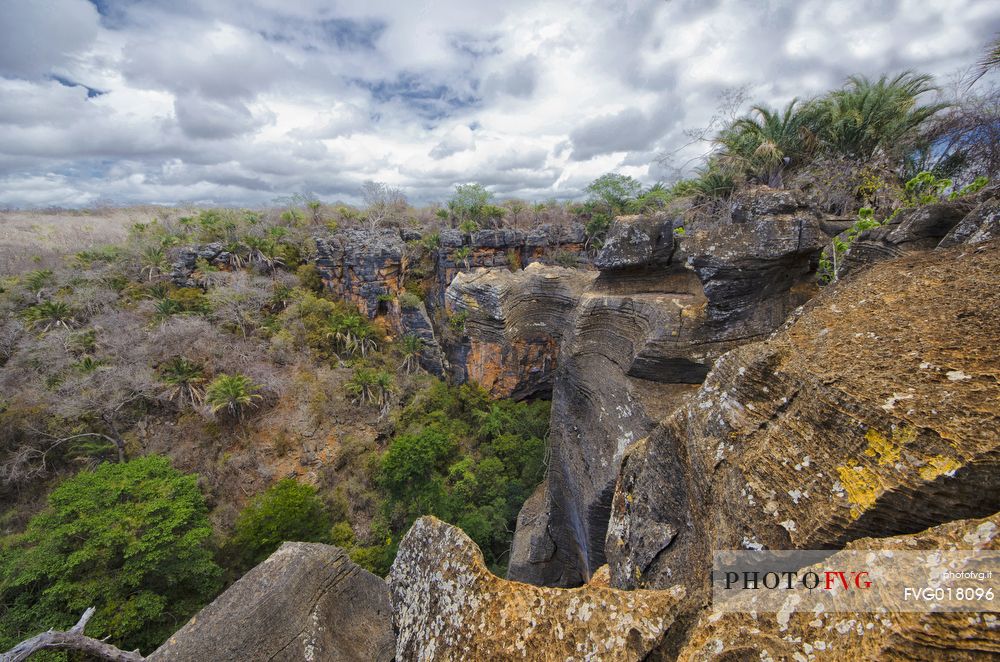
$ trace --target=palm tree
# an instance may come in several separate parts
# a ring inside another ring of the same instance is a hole
[[[201,366],[182,357],[178,356],[172,358],[159,367],[160,380],[169,387],[165,397],[171,400],[176,400],[182,405],[187,401],[193,406],[202,402],[205,396],[205,392],[202,386],[205,380]]]
[[[210,383],[205,391],[204,399],[214,414],[223,409],[241,421],[246,409],[255,405],[255,401],[263,398],[259,393],[259,386],[247,377],[241,374],[228,375],[220,374]]]
[[[735,121],[715,139],[723,147],[722,162],[742,171],[777,189],[782,186],[782,171],[799,160],[809,151],[809,132],[805,124],[806,115],[797,109],[798,99],[793,99],[782,112],[760,105],[752,107],[750,114]]]
[[[400,341],[400,348],[403,355],[403,361],[400,367],[407,375],[419,369],[419,358],[424,346],[423,340],[415,334],[410,333],[403,336]]]
[[[352,396],[355,403],[368,403],[377,405],[384,414],[389,402],[389,397],[393,388],[393,380],[391,375],[384,370],[376,371],[372,369],[359,367],[355,369],[353,376],[345,385],[345,389]]]
[[[27,309],[24,314],[24,319],[32,329],[40,327],[43,332],[58,327],[69,329],[76,325],[73,309],[66,302],[57,301],[44,301]]]
[[[150,246],[143,250],[141,258],[141,274],[148,274],[148,280],[152,281],[155,277],[161,274],[166,270],[168,263],[162,247]]]
[[[471,246],[463,246],[455,250],[454,255],[455,258],[462,261],[464,265],[466,270],[468,270],[470,265],[469,258],[471,257],[472,251]]]
[[[878,154],[897,150],[913,137],[919,127],[931,117],[949,106],[943,103],[919,104],[919,97],[935,90],[930,75],[920,75],[907,71],[890,79],[886,75],[874,81],[863,76],[852,76],[843,88],[830,93],[809,105],[806,113],[824,147],[843,156],[868,161]]]

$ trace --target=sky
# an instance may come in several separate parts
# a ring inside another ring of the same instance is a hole
[[[824,92],[854,73],[871,76],[911,69],[936,75],[941,82],[977,61],[1000,28],[1000,2],[989,0],[648,0],[489,0],[399,0],[0,0],[0,207],[83,206],[110,203],[262,205],[298,193],[354,203],[365,180],[382,181],[402,189],[414,204],[446,199],[457,184],[479,182],[501,197],[577,199],[589,181],[612,170],[649,182],[674,179],[707,145],[691,144],[691,132],[709,124],[724,99],[743,89],[750,100],[775,105]]]

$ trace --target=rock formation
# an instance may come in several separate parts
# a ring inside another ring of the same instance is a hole
[[[266,660],[330,660],[366,662],[391,661],[394,656],[395,641],[391,621],[391,602],[384,581],[352,563],[341,549],[327,545],[311,543],[285,543],[265,561],[250,571],[192,619],[146,659],[152,662],[210,660],[214,662]]]
[[[522,398],[551,390],[558,349],[571,314],[584,290],[596,276],[595,272],[542,265],[536,262],[515,273],[504,269],[481,269],[456,275],[446,292],[446,308],[451,317],[460,316],[465,321],[460,351],[464,359],[459,365],[464,374],[456,375],[458,381],[474,381],[495,396]]]
[[[677,603],[683,596],[683,589],[627,592],[596,586],[574,589],[541,588],[501,579],[488,572],[479,549],[462,531],[433,517],[420,518],[403,539],[388,579],[392,598],[397,639],[396,659],[400,662],[415,660],[643,660],[659,643],[672,624]]]
[[[553,396],[550,460],[544,499],[533,500],[518,529],[508,577],[537,584],[571,586],[586,582],[591,572],[605,562],[604,540],[619,462],[628,447],[651,432],[659,421],[699,385],[717,357],[737,345],[765,337],[815,292],[813,271],[825,237],[819,216],[805,207],[793,192],[761,188],[736,196],[726,217],[698,220],[681,230],[670,218],[659,216],[618,219],[595,263],[601,274],[584,293],[564,336]]]
[[[993,659],[1000,654],[1000,622],[994,613],[924,612],[902,610],[900,605],[887,601],[887,607],[883,612],[777,613],[705,613],[700,618],[678,659],[682,662],[719,662],[737,659],[770,660],[814,660],[853,662],[861,660],[951,660],[955,661]],[[948,523],[917,534],[880,539],[865,538],[848,544],[846,550],[1000,550],[1000,514],[988,518]],[[838,567],[840,552],[832,556],[822,567]]]
[[[1000,510],[1000,277],[1000,242],[908,255],[879,265],[824,291],[767,341],[737,348],[720,359],[698,393],[626,454],[616,489],[606,544],[613,585],[621,588],[686,585],[692,609],[705,600],[712,549],[838,549],[855,539],[912,533],[956,519],[985,517]]]

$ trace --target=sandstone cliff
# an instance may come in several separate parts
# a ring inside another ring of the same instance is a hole
[[[604,540],[619,463],[626,449],[654,429],[659,419],[681,404],[705,377],[717,357],[735,346],[764,337],[816,291],[813,273],[818,253],[827,239],[819,216],[805,207],[793,192],[762,189],[748,191],[734,199],[726,218],[702,220],[680,230],[670,218],[659,216],[618,219],[595,263],[601,273],[583,295],[563,339],[552,399],[551,455],[544,496],[531,499],[521,516],[508,577],[544,585],[577,586],[605,561]]]
[[[626,454],[617,485],[606,544],[613,585],[620,587],[667,587],[681,581],[688,588],[689,610],[706,601],[712,549],[836,549],[855,539],[911,533],[955,519],[984,517],[1000,511],[1000,244],[994,243],[912,255],[880,264],[825,292],[767,341],[738,348],[720,359],[696,395]]]

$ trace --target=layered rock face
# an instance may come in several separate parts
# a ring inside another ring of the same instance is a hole
[[[389,578],[397,637],[396,659],[402,662],[414,660],[642,660],[657,647],[672,624],[678,601],[683,597],[683,590],[651,591],[622,591],[596,586],[574,589],[540,588],[498,578],[488,571],[479,550],[463,532],[434,518],[419,518],[401,542]]]
[[[583,227],[542,225],[528,232],[514,229],[482,230],[468,235],[452,229],[439,232],[436,247],[430,250],[429,270],[417,269],[426,298],[418,304],[400,297],[416,256],[426,250],[413,244],[424,239],[418,231],[385,229],[374,232],[350,230],[317,239],[317,266],[327,286],[339,297],[352,302],[368,317],[384,316],[398,333],[417,335],[423,342],[420,365],[436,376],[450,375],[455,381],[477,380],[496,397],[524,397],[549,390],[561,325],[552,324],[552,315],[540,311],[549,304],[559,311],[568,308],[581,288],[567,274],[557,279],[559,286],[535,273],[506,282],[503,277],[518,266],[552,262],[586,264]],[[494,283],[475,293],[476,284],[468,285],[468,291],[448,297],[446,293],[457,276],[484,268],[494,272]],[[447,328],[447,312],[481,310],[469,327],[470,335]],[[540,298],[532,313],[531,296]],[[540,326],[546,316],[550,321],[546,327]],[[446,310],[447,300],[455,304]]]
[[[279,660],[329,660],[365,662],[392,661],[395,651],[390,596],[384,581],[352,563],[340,548],[314,543],[284,543],[271,557],[250,571],[192,619],[146,659],[152,662],[211,660],[215,662],[237,662]]]
[[[912,533],[960,518],[980,518],[1000,511],[1000,291],[1000,242],[907,256],[879,264],[823,292],[767,341],[737,348],[720,359],[696,395],[626,454],[616,489],[606,544],[613,585],[622,588],[686,585],[692,610],[706,600],[712,549],[838,549],[855,539]]]
[[[950,247],[964,243],[980,243],[1000,237],[1000,198],[996,197],[996,189],[991,189],[974,196],[953,201],[922,206],[900,212],[890,222],[863,232],[845,254],[837,275],[842,277],[876,262],[900,256],[911,252]]]
[[[316,238],[317,252],[316,264],[326,284],[338,297],[356,304],[363,313],[372,318],[381,313],[387,315],[396,304],[394,300],[401,289],[400,284],[406,247],[398,231],[385,229],[380,231],[349,230],[327,238]]]
[[[531,500],[520,519],[508,577],[536,584],[570,586],[586,582],[592,571],[605,562],[604,541],[618,467],[626,448],[651,433],[659,419],[681,404],[703,380],[717,357],[737,345],[765,337],[815,292],[813,273],[817,256],[826,240],[819,216],[808,210],[792,192],[759,189],[735,198],[727,218],[698,221],[679,231],[669,218],[659,216],[618,219],[595,263],[601,274],[584,293],[564,335],[553,395],[550,462],[543,497]]]
[[[819,660],[853,662],[860,660],[945,660],[965,661],[993,659],[1000,654],[1000,621],[993,613],[962,613],[901,611],[900,605],[887,601],[887,608],[881,613],[844,611],[827,613],[795,612],[790,614],[772,613],[706,613],[699,619],[678,659],[683,662],[719,662],[737,659],[769,660]],[[917,534],[880,539],[865,538],[848,544],[846,550],[1000,550],[1000,514],[988,518],[948,523]],[[813,570],[821,572],[826,568],[838,567],[841,551]]]
[[[551,390],[559,346],[572,313],[583,291],[596,276],[595,272],[534,264],[514,273],[503,269],[482,269],[456,275],[446,292],[446,307],[450,316],[464,319],[464,337],[458,350],[465,359],[457,364],[463,372],[455,376],[460,381],[474,381],[496,397],[522,398]]]

